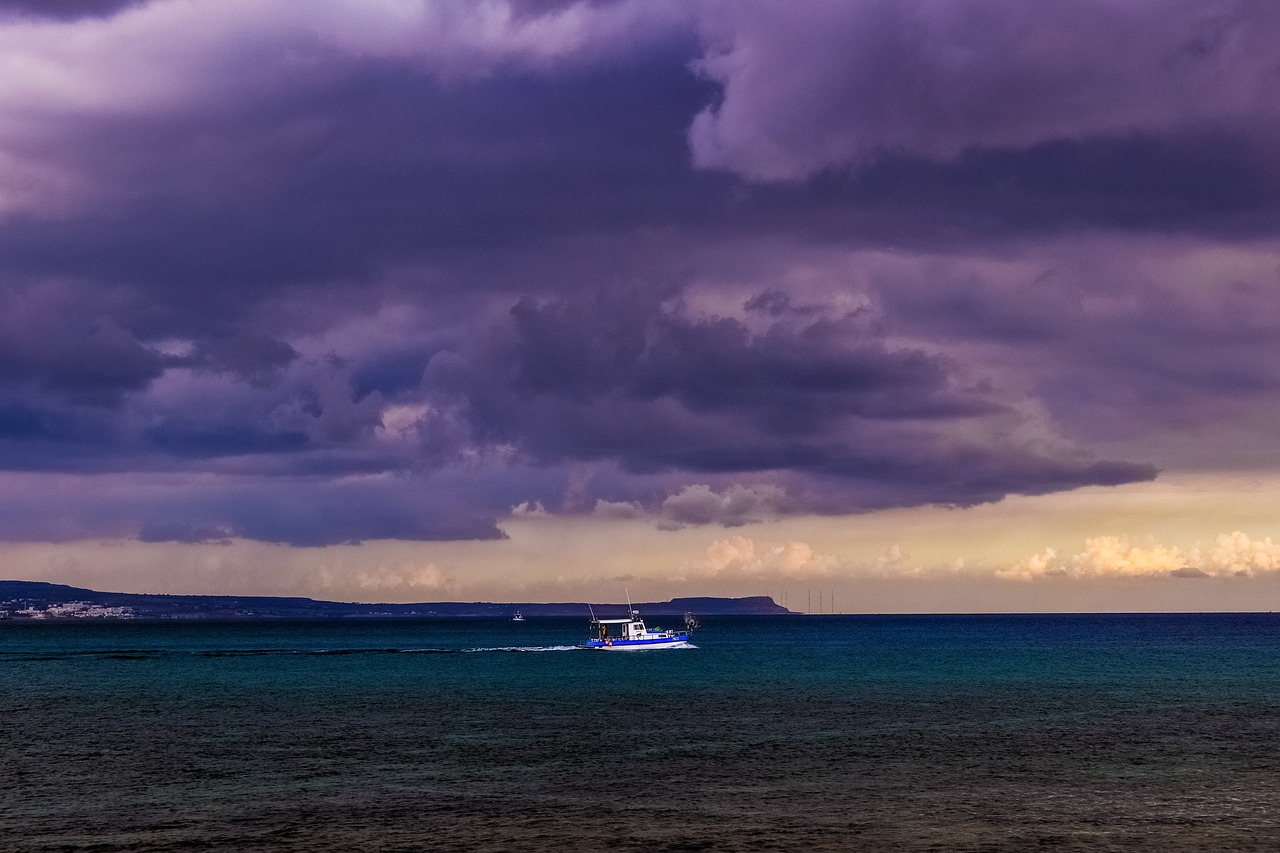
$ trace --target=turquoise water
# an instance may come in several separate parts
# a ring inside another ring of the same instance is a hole
[[[170,623],[0,623],[0,847],[16,851],[312,850],[577,851],[1110,850],[1280,850],[1280,618],[1262,614],[1149,616],[765,617],[705,619],[694,649],[624,653],[581,651],[586,620]]]

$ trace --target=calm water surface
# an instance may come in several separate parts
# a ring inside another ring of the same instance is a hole
[[[756,617],[705,619],[694,649],[629,653],[581,652],[586,620],[173,623],[0,623],[0,848],[16,851],[577,851],[1114,850],[1280,850],[1280,617],[1261,615],[1150,616]]]

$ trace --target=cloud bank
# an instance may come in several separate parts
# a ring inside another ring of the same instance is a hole
[[[1273,574],[1280,569],[1280,544],[1273,543],[1270,537],[1255,541],[1241,531],[1218,535],[1212,546],[1203,547],[1198,543],[1187,550],[1150,542],[1134,542],[1124,537],[1102,536],[1087,540],[1084,551],[1071,555],[1059,555],[1053,548],[1047,548],[1010,568],[995,572],[998,577],[1022,580],[1053,576],[1077,578],[1138,577],[1170,576],[1180,578],[1198,578],[1253,577]]]

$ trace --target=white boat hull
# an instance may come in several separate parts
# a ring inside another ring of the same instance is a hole
[[[621,639],[589,640],[583,648],[611,651],[628,651],[685,648],[693,648],[686,634],[668,638],[642,639],[637,640]]]

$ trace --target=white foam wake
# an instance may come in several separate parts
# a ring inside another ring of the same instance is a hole
[[[581,649],[582,647],[574,645],[555,645],[553,646],[515,646],[493,647],[483,647],[463,649],[462,651],[470,653],[491,652],[541,652],[574,651]]]

